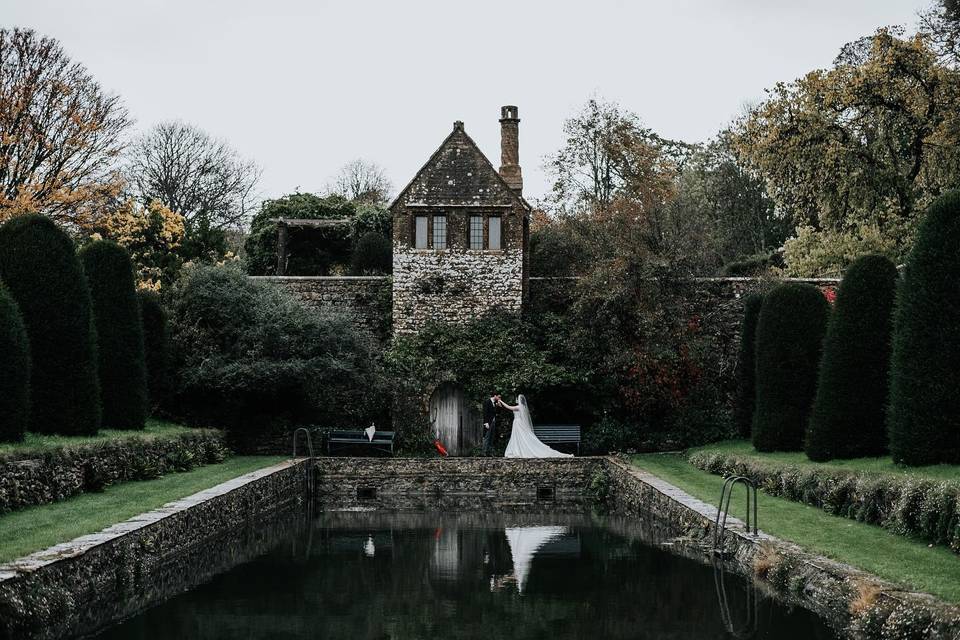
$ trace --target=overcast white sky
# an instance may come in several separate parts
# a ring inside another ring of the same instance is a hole
[[[562,142],[561,122],[593,94],[618,102],[664,136],[691,141],[705,140],[737,114],[744,103],[761,99],[765,88],[830,64],[843,44],[891,23],[914,27],[916,12],[930,4],[929,0],[709,0],[539,2],[512,0],[383,1],[239,0],[0,0],[0,24],[33,28],[59,39],[73,58],[85,64],[106,88],[121,95],[140,129],[165,119],[183,119],[224,138],[263,167],[262,196],[273,198],[296,189],[319,192],[342,165],[358,156],[382,164],[399,190],[460,119],[494,164],[499,167],[499,106],[516,103],[520,111],[521,159],[527,197],[539,198],[550,188],[540,165]]]

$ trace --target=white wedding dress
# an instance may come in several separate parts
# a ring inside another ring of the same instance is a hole
[[[572,457],[572,454],[565,454],[550,447],[538,439],[533,430],[531,416],[524,396],[519,394],[516,409],[512,410],[514,415],[511,435],[505,453],[506,458],[537,458]]]

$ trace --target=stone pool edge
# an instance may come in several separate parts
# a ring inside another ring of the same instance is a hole
[[[741,520],[730,516],[727,520],[724,566],[765,585],[785,601],[807,608],[849,637],[864,638],[894,637],[960,640],[960,606],[949,604],[929,594],[908,590],[860,569],[807,551],[799,546],[759,531],[756,536],[750,534]],[[677,552],[704,562],[715,562],[712,548],[717,508],[688,494],[682,490],[652,474],[615,457],[607,457],[607,464],[611,472],[609,508],[619,515],[653,515],[666,521],[675,538],[670,545]]]
[[[177,573],[177,558],[189,558],[191,549],[264,516],[286,510],[307,498],[305,478],[311,462],[307,457],[284,461],[237,477],[108,527],[102,531],[82,536],[0,565],[0,638],[55,638],[64,634],[91,633],[98,627],[168,598],[179,590],[177,584],[143,584],[157,581],[157,574]],[[136,593],[138,589],[146,594],[127,603],[117,596],[126,593]]]

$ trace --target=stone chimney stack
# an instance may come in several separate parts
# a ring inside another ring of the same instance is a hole
[[[518,195],[522,195],[522,188],[523,184],[521,170],[519,163],[519,140],[518,133],[519,125],[518,108],[514,106],[502,106],[501,111],[501,117],[499,121],[501,125],[501,165],[499,172],[506,182]]]

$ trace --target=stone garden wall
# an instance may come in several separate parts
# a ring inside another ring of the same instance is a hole
[[[388,276],[250,276],[253,280],[270,282],[279,285],[310,306],[322,311],[344,314],[352,320],[357,327],[378,337],[388,336],[390,332],[391,295],[392,279]]]

